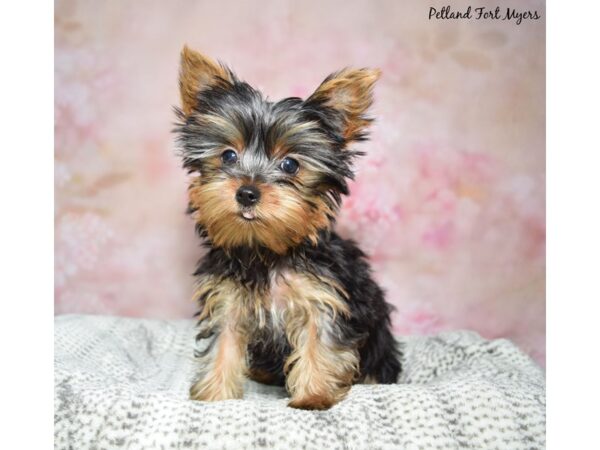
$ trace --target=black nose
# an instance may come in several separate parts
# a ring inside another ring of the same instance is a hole
[[[258,202],[260,198],[260,191],[254,186],[250,185],[241,186],[237,191],[236,196],[237,202],[244,206],[252,206]]]

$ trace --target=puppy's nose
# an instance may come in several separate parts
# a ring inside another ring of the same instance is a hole
[[[255,186],[251,185],[244,185],[237,190],[236,197],[237,202],[242,205],[248,207],[252,206],[258,202],[260,198],[260,192]]]

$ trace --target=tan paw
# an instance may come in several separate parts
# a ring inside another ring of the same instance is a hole
[[[214,380],[200,380],[193,384],[190,390],[190,399],[198,401],[217,401],[242,398],[243,392],[240,390],[229,388],[221,383],[215,383]]]
[[[293,398],[287,405],[293,408],[309,410],[324,410],[328,409],[336,403],[336,400],[332,396],[324,395],[310,395],[297,398]]]

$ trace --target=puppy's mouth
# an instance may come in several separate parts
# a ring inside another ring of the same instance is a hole
[[[244,219],[248,221],[251,221],[256,220],[256,212],[255,208],[251,207],[244,207],[240,208],[240,216]]]

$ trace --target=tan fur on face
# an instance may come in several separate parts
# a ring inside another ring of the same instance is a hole
[[[309,99],[309,101],[314,100],[321,101],[325,104],[343,113],[345,122],[344,138],[349,141],[356,139],[371,121],[364,116],[373,101],[372,95],[373,87],[382,72],[378,69],[343,69],[322,83]]]
[[[181,59],[180,76],[179,80],[182,105],[182,109],[185,115],[189,115],[196,105],[198,92],[212,85],[225,81],[231,81],[231,77],[229,73],[225,68],[206,56],[199,53],[184,46],[181,55]]]
[[[205,228],[211,240],[215,246],[232,247],[251,243],[247,225],[239,215],[239,208],[235,200],[235,194],[241,184],[239,180],[215,177],[209,180],[199,178],[194,181],[189,190],[190,205],[197,210],[194,214],[194,219]]]
[[[305,238],[311,241],[316,245],[318,231],[322,229],[328,229],[330,225],[329,216],[334,214],[327,204],[320,198],[311,197],[310,199],[317,207],[310,209],[305,200],[292,187],[277,185],[265,185],[262,190],[263,197],[257,209],[257,217],[263,221],[257,224],[256,230],[260,241],[269,248],[277,253],[285,253],[288,249],[301,243]]]
[[[261,199],[256,208],[256,221],[247,221],[240,217],[239,208],[235,199],[235,194],[243,180],[215,178],[209,180],[197,179],[189,189],[190,205],[197,210],[195,220],[204,227],[214,245],[227,248],[245,245],[249,246],[262,245],[279,254],[283,254],[291,247],[298,245],[306,238],[316,243],[318,231],[330,227],[329,216],[333,215],[331,208],[320,198],[313,198],[316,208],[310,209],[303,198],[292,188],[288,186],[256,184],[261,191]]]

